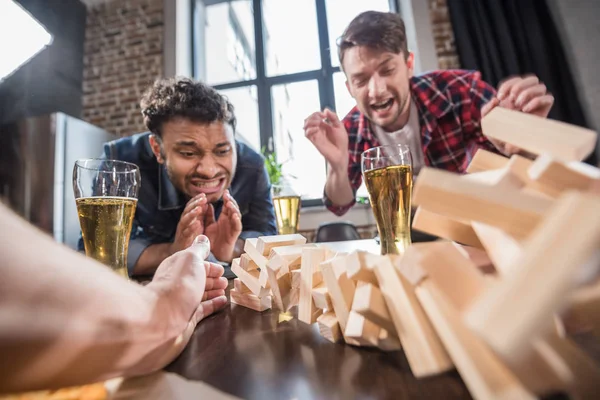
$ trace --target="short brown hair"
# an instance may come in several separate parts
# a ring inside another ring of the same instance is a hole
[[[367,11],[360,14],[352,20],[341,36],[338,40],[338,53],[340,64],[343,68],[343,60],[346,50],[356,46],[364,46],[375,49],[387,51],[396,54],[403,53],[405,57],[408,57],[408,51],[405,28],[405,24],[399,14],[388,12]]]
[[[235,133],[236,119],[234,115],[234,109],[231,103],[214,89],[202,82],[180,77],[175,78],[159,79],[143,94],[140,103],[145,124],[149,131],[160,137],[163,124],[175,118],[186,118],[198,123],[207,124],[218,122],[229,124]]]

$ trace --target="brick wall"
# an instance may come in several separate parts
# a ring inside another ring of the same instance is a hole
[[[440,69],[445,69],[460,68],[460,61],[456,50],[455,41],[449,14],[446,0],[429,0],[429,4],[434,38]]]
[[[85,48],[84,52],[83,119],[110,132],[120,135],[128,135],[145,130],[139,108],[139,100],[142,92],[157,78],[163,76],[163,0],[113,0],[100,3],[88,8]]]

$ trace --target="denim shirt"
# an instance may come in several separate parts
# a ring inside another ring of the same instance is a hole
[[[134,266],[143,251],[152,244],[169,243],[174,240],[177,226],[184,208],[188,200],[185,195],[176,189],[171,182],[163,165],[158,163],[150,147],[149,140],[150,133],[147,132],[105,143],[104,148],[104,158],[125,161],[136,164],[140,169],[141,183],[129,246],[127,263],[130,276],[132,275]],[[229,189],[231,194],[238,204],[242,217],[242,231],[238,238],[244,239],[277,234],[274,210],[270,192],[271,185],[264,164],[263,157],[243,143],[236,140],[237,162],[234,178]],[[213,204],[217,220],[221,212],[223,202],[220,200]],[[83,244],[81,239],[78,247],[83,250]]]

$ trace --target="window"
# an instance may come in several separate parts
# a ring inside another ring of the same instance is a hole
[[[395,0],[194,0],[194,74],[227,96],[236,109],[239,137],[258,151],[263,148],[276,153],[278,161],[284,163],[284,172],[293,177],[294,185],[303,198],[303,205],[320,204],[326,176],[326,164],[323,158],[304,136],[303,121],[311,113],[329,107],[335,110],[342,118],[355,104],[345,87],[345,78],[339,67],[335,42],[352,19],[361,12],[369,10],[384,11],[397,11]]]

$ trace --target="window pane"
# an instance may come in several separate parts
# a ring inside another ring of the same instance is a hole
[[[212,1],[198,0],[196,3],[199,8],[196,14],[198,19],[197,23],[199,27],[204,27],[204,32],[197,35],[198,41],[196,62],[198,63],[199,77],[212,85],[254,79],[256,78],[256,71],[254,29],[253,13],[251,0],[240,0],[221,2],[213,5],[205,6],[206,1],[209,5]]]
[[[345,82],[346,80],[345,76],[343,72],[337,72],[333,74],[334,88],[336,107],[336,112],[340,119],[344,118],[348,113],[356,104],[354,99],[347,90]]]
[[[369,10],[386,12],[390,11],[389,0],[326,0],[326,9],[328,21],[329,38],[332,66],[339,66],[339,61],[336,41],[342,34],[347,25],[359,14]]]
[[[315,0],[263,0],[263,15],[266,68],[267,75],[274,76],[319,69],[321,68]]]
[[[273,86],[272,91],[274,139],[278,162],[284,163],[284,173],[294,176],[295,189],[306,199],[321,199],[326,178],[325,163],[324,159],[309,140],[305,138],[303,129],[304,119],[312,113],[319,110],[320,105],[318,84],[316,80]]]
[[[236,137],[252,147],[255,151],[261,151],[258,115],[258,106],[256,86],[252,86],[223,90],[218,91],[227,97],[234,107],[235,115],[237,120],[236,133]]]

